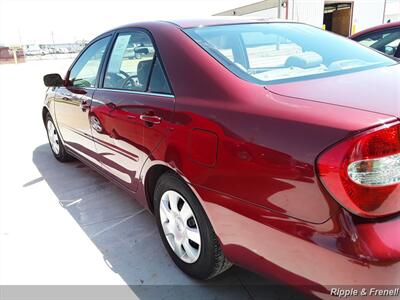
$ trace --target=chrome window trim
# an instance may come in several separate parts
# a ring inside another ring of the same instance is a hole
[[[95,90],[104,91],[119,92],[133,94],[142,95],[153,96],[169,98],[175,98],[175,95],[171,94],[163,94],[159,93],[145,92],[129,90],[116,89],[104,88],[98,88]]]
[[[63,88],[68,90],[69,88],[73,88],[85,90],[95,91],[98,88],[94,87],[87,87],[81,86],[67,85],[69,86],[62,85],[64,86],[54,87],[55,88]]]
[[[77,86],[69,85],[71,86],[66,86],[66,88],[70,87],[75,88],[79,88],[89,90],[96,90],[96,87],[87,87]]]

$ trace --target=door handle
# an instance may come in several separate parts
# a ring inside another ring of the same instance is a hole
[[[72,101],[73,99],[73,95],[69,93],[65,93],[67,94],[62,95],[62,97],[63,95],[62,100],[68,101]]]
[[[162,119],[162,118],[158,116],[144,115],[140,115],[140,120],[144,121],[148,123],[156,124],[160,124]]]
[[[111,112],[117,109],[117,105],[111,102],[107,103],[106,102],[106,106],[109,108],[109,112]]]

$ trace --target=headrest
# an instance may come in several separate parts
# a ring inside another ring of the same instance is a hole
[[[317,67],[321,65],[323,61],[322,57],[317,53],[313,52],[302,52],[304,53],[294,55],[287,58],[286,62],[285,63],[285,67],[293,67],[306,68],[310,68]]]
[[[140,84],[144,86],[147,85],[147,82],[149,75],[152,63],[153,60],[143,60],[138,63],[137,74],[138,80]]]

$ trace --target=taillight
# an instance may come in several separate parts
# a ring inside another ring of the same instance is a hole
[[[373,129],[348,139],[336,145],[322,153],[317,162],[317,166],[320,178],[325,187],[338,202],[351,212],[360,216],[372,218],[373,217],[386,216],[400,211],[400,125],[398,122]]]

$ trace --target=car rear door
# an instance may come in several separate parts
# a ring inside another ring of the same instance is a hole
[[[147,158],[168,134],[174,111],[174,99],[153,40],[148,32],[140,29],[130,29],[117,32],[108,62],[104,66],[102,82],[100,86],[94,93],[90,118],[98,156],[104,168],[110,173],[121,183],[135,192],[138,186],[140,170]]]
[[[96,151],[91,132],[89,118],[89,114],[92,98],[98,78],[100,67],[106,52],[107,47],[111,39],[111,35],[97,39],[86,48],[73,64],[66,75],[65,86],[57,88],[55,92],[55,114],[59,131],[64,141],[65,145],[93,163],[99,164]]]

